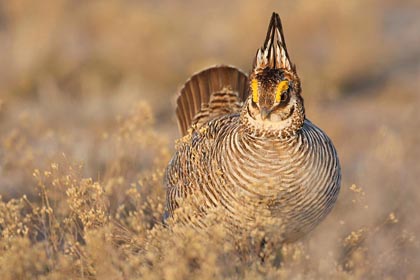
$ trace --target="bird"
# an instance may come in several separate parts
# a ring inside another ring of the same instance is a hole
[[[279,237],[282,242],[293,242],[300,239],[317,226],[333,208],[338,197],[341,181],[341,169],[337,152],[330,138],[306,117],[301,85],[296,66],[292,63],[287,49],[281,20],[277,13],[272,13],[265,41],[257,51],[249,75],[234,66],[226,65],[214,66],[192,75],[180,90],[176,104],[176,115],[182,137],[177,141],[174,154],[165,170],[164,179],[166,194],[164,220],[174,219],[178,213],[183,213],[184,218],[177,221],[202,230],[208,227],[205,217],[215,209],[222,209],[221,222],[224,227],[244,233],[252,231],[254,227],[263,225],[268,234]]]

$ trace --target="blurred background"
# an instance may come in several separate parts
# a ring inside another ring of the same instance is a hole
[[[179,136],[174,112],[177,90],[191,74],[214,64],[231,64],[249,72],[256,51],[263,42],[271,13],[276,10],[281,16],[289,52],[302,80],[307,116],[331,137],[338,151],[343,171],[342,189],[337,206],[326,220],[314,233],[309,243],[321,257],[334,246],[331,241],[353,230],[371,228],[379,238],[372,238],[370,243],[372,259],[369,266],[385,271],[392,269],[406,271],[406,276],[419,269],[403,261],[407,258],[418,259],[418,235],[420,224],[417,214],[419,202],[420,148],[420,5],[419,0],[289,1],[133,1],[95,1],[51,0],[43,1],[15,0],[0,2],[0,195],[6,200],[32,191],[32,170],[44,168],[63,154],[68,158],[83,163],[83,175],[101,181],[117,173],[124,179],[121,188],[139,180],[143,173],[156,169],[163,170],[174,149],[174,140]],[[400,261],[391,266],[385,260],[392,250]],[[388,219],[399,226],[388,226]]]

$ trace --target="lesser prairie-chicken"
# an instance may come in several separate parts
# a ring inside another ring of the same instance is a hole
[[[279,16],[273,13],[263,47],[257,51],[252,70],[248,76],[232,66],[216,66],[193,75],[185,84],[178,97],[176,112],[180,130],[183,136],[178,143],[175,154],[167,167],[165,178],[167,196],[166,201],[165,218],[172,217],[178,208],[187,209],[185,222],[189,221],[195,226],[205,227],[205,215],[214,209],[221,209],[222,222],[226,227],[244,231],[252,230],[253,221],[276,221],[275,226],[270,228],[271,234],[279,234],[284,241],[294,241],[312,229],[329,213],[336,201],[340,187],[340,165],[334,145],[325,133],[306,118],[300,82],[295,65],[291,63],[286,46]],[[196,197],[201,199],[193,203]]]

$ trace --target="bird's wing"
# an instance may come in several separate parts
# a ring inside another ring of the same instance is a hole
[[[211,67],[193,75],[185,84],[180,91],[177,101],[177,105],[176,112],[180,131],[183,137],[188,133],[189,128],[194,127],[198,128],[203,124],[219,116],[236,112],[242,107],[243,101],[248,97],[248,80],[247,75],[240,70],[231,66],[222,65]]]

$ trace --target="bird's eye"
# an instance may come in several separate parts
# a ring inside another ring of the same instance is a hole
[[[279,103],[287,99],[288,96],[284,96],[288,93],[289,86],[289,82],[286,80],[284,80],[279,83],[276,90],[276,102]],[[285,98],[287,98],[286,99],[282,99]]]
[[[282,103],[288,100],[289,96],[289,91],[284,91],[286,92],[283,92],[281,96],[281,100],[280,103]]]
[[[255,101],[254,103],[254,100],[251,101],[251,105],[254,109],[258,109],[258,105]]]

